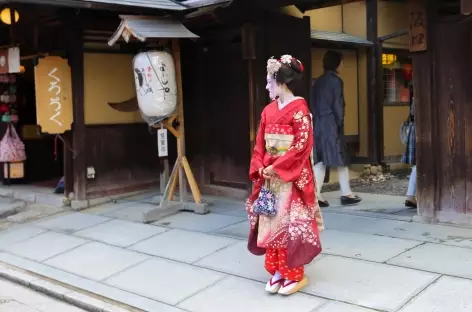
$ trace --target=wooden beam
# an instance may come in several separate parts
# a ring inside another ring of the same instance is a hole
[[[13,45],[16,43],[16,37],[15,39],[16,31],[15,32],[16,28],[15,12],[16,8],[14,7],[10,7],[10,18],[11,22],[9,32],[10,30],[10,44]]]
[[[255,26],[249,23],[247,23],[242,26],[241,30],[242,40],[242,53],[243,59],[247,65],[248,77],[248,84],[249,96],[248,100],[249,106],[249,130],[250,152],[250,157],[252,154],[255,143],[255,139],[257,129],[255,113],[255,75],[254,64],[256,57],[256,35]]]
[[[379,0],[365,0],[366,4],[367,28],[367,40],[374,42],[374,46],[367,49],[367,66],[368,98],[368,152],[369,158],[373,159],[376,163],[380,163],[383,157],[383,99],[380,99],[378,90],[384,85],[379,80],[379,73],[381,69],[381,54],[381,47],[378,38],[378,12]]]
[[[428,35],[429,49],[425,52],[413,53],[413,80],[415,103],[415,121],[416,143],[417,185],[417,190],[418,214],[431,220],[435,219],[435,209],[436,205],[439,201],[438,186],[438,154],[437,146],[438,136],[436,97],[435,82],[434,78],[436,73],[434,62],[435,55],[434,48],[434,33],[436,12],[433,1],[423,0],[423,5],[427,5],[427,13],[428,19],[432,19],[428,22]]]
[[[472,14],[472,0],[461,0],[461,4],[460,2],[461,8],[461,14],[463,14],[467,15]]]
[[[69,49],[69,63],[71,67],[73,102],[73,115],[74,119],[72,133],[73,148],[76,153],[73,162],[74,193],[76,200],[86,200],[86,161],[85,157],[86,141],[86,132],[84,110],[84,75],[83,30],[79,17],[71,20],[70,29],[71,29]]]
[[[175,67],[178,96],[177,112],[178,132],[177,141],[178,157],[179,161],[178,166],[178,176],[173,179],[178,177],[180,201],[182,203],[186,202],[186,196],[187,190],[186,182],[188,181],[195,203],[200,204],[202,200],[201,194],[186,157],[185,140],[184,111],[183,99],[182,80],[181,60],[180,39],[172,39],[172,54],[174,59]],[[169,194],[169,199],[174,196],[172,188]],[[172,179],[168,182],[172,184],[176,182]]]
[[[66,143],[63,144],[63,152],[64,158],[63,156],[64,184],[64,193],[67,197],[74,192],[74,158],[73,151],[70,150],[72,139],[72,133],[69,131],[62,135]]]
[[[299,2],[294,4],[295,1],[291,0],[293,1],[285,1],[285,4],[290,3],[288,4],[293,4],[303,13],[304,13],[309,10],[317,9],[335,6],[357,2],[365,1],[363,0],[337,0],[315,1],[311,0],[305,1],[297,1]]]

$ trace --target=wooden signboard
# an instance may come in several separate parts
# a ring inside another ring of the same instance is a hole
[[[424,5],[424,1],[420,0],[409,0],[409,41],[410,51],[412,52],[427,51],[427,14],[426,9]]]
[[[461,14],[463,14],[468,15],[472,13],[472,0],[461,0]]]
[[[43,133],[56,134],[60,134],[71,129],[73,118],[72,89],[71,84],[71,70],[67,60],[56,56],[52,56],[40,59],[35,69],[35,84],[36,100],[37,122]]]

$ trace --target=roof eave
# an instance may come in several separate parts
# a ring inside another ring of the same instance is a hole
[[[102,2],[94,2],[79,0],[80,1],[74,0],[0,0],[0,5],[4,4],[15,3],[31,4],[46,5],[75,8],[84,9],[95,9],[104,10],[121,11],[125,9],[136,8],[151,10],[174,11],[178,11],[178,12],[187,10],[189,8],[187,6],[179,4],[179,6],[176,6],[171,9],[166,7],[159,7],[125,4],[121,4]]]

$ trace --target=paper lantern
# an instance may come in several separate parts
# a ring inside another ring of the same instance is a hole
[[[0,13],[0,20],[5,24],[10,25],[11,23],[11,12],[9,8],[4,8]],[[15,22],[16,24],[19,20],[19,14],[17,10],[14,11],[14,16]]]
[[[413,69],[411,64],[403,64],[402,67],[402,73],[405,81],[409,81],[408,82],[412,80],[412,73]]]
[[[135,78],[135,82],[139,108],[145,116],[154,118],[163,119],[169,116],[175,111],[177,103],[177,90],[175,69],[173,59],[169,53],[162,51],[150,51],[137,54],[133,61],[133,67]]]

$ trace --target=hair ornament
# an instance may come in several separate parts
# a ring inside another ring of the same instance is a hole
[[[275,75],[281,67],[282,65],[282,63],[273,57],[271,57],[267,62],[267,71],[269,75]]]
[[[304,70],[304,67],[302,63],[297,59],[290,55],[282,55],[279,60],[272,57],[267,61],[267,71],[269,75],[273,75],[275,76],[282,66],[284,64],[290,66],[294,60],[298,62],[300,66],[300,70],[303,74]]]

